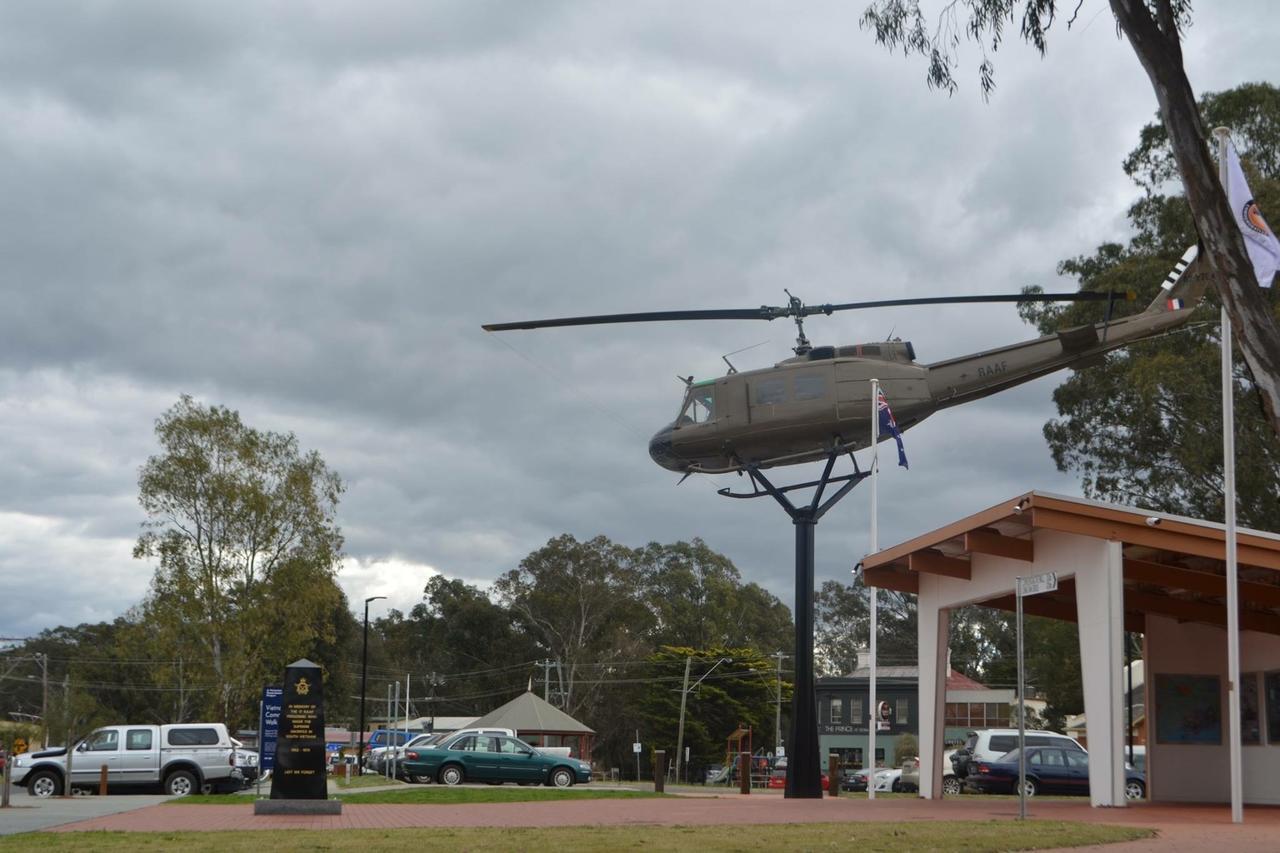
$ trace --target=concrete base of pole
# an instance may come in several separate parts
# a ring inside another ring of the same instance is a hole
[[[260,799],[254,801],[254,815],[337,815],[342,813],[342,801],[335,799],[320,800],[316,799]]]

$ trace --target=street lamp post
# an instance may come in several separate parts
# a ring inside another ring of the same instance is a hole
[[[687,696],[722,663],[732,663],[732,658],[721,658],[701,677],[692,686],[688,686],[688,680],[692,656],[686,658],[686,668],[684,678],[684,687],[682,688],[681,707],[679,722],[675,769],[675,782],[680,782],[680,764],[683,757],[683,731]]]
[[[362,669],[360,699],[359,726],[359,745],[357,757],[357,775],[363,775],[363,758],[365,746],[365,699],[367,680],[367,652],[368,630],[368,615],[369,603],[375,600],[383,599],[387,596],[373,596],[365,599],[364,606],[362,657]]]

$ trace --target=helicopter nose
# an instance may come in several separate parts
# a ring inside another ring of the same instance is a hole
[[[672,471],[683,471],[685,467],[684,461],[678,458],[674,453],[672,447],[672,424],[668,424],[651,438],[649,444],[649,453],[651,457],[659,466]]]

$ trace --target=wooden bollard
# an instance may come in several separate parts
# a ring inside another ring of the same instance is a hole
[[[665,750],[657,750],[654,754],[655,758],[654,765],[654,789],[656,793],[663,793],[665,784]]]
[[[99,795],[106,796],[108,791],[108,780],[109,766],[105,764],[100,766],[99,785]]]
[[[751,790],[751,777],[750,754],[742,752],[739,757],[740,794],[750,794]]]
[[[838,797],[840,792],[839,775],[840,757],[836,754],[829,754],[828,759],[828,792],[830,797]]]

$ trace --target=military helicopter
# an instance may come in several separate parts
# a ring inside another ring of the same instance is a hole
[[[1206,275],[1183,275],[1198,255],[1194,246],[1184,254],[1145,311],[1116,319],[1110,317],[1115,300],[1134,299],[1134,294],[1095,292],[912,298],[841,304],[806,305],[788,292],[788,306],[745,309],[670,311],[589,316],[482,325],[490,332],[563,326],[654,321],[793,318],[798,332],[793,356],[766,368],[739,372],[731,366],[726,376],[699,381],[689,378],[678,416],[650,439],[649,454],[662,468],[686,474],[716,474],[804,463],[870,445],[871,378],[878,379],[900,431],[911,428],[938,410],[984,397],[1061,369],[1088,366],[1109,351],[1174,329],[1187,321],[1205,291]],[[803,329],[804,317],[841,311],[901,305],[1107,300],[1107,319],[1030,340],[930,364],[918,364],[912,342],[897,339],[846,346],[812,346]]]

